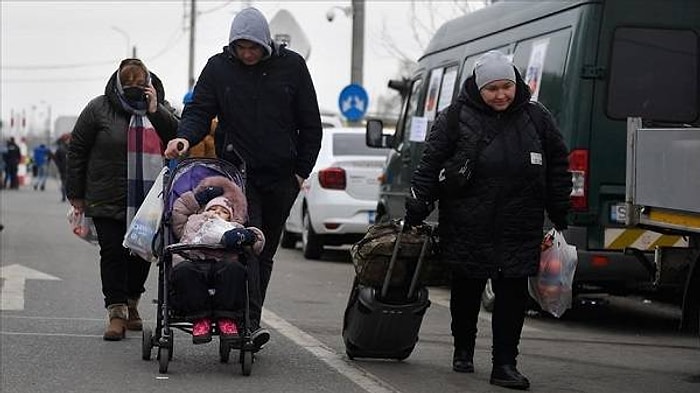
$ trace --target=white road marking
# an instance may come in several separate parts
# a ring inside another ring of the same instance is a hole
[[[61,280],[61,279],[18,264],[4,266],[0,267],[0,278],[3,279],[2,288],[0,292],[0,310],[24,310],[25,281],[30,279],[39,280]]]
[[[63,333],[49,333],[41,332],[43,333],[33,332],[18,332],[0,331],[0,335],[30,336],[53,337],[61,337],[84,338],[97,338],[102,339],[104,335],[75,334]],[[141,340],[140,336],[138,340]]]
[[[311,353],[316,357],[366,391],[370,393],[400,393],[399,390],[353,363],[318,340],[267,309],[264,309],[262,320],[263,322]]]

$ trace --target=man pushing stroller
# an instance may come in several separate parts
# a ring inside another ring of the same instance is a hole
[[[247,221],[247,205],[245,196],[238,185],[222,175],[205,178],[192,190],[181,195],[174,203],[172,211],[172,231],[182,244],[224,245],[219,249],[195,249],[182,252],[180,257],[173,258],[171,297],[175,309],[182,317],[193,322],[192,335],[194,344],[211,342],[213,322],[215,322],[221,339],[232,341],[240,339],[239,328],[243,323],[246,298],[245,282],[246,270],[241,261],[248,253],[260,254],[265,244],[263,233],[257,228],[242,225]]]

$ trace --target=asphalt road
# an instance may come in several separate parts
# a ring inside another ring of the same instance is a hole
[[[101,337],[106,322],[99,282],[98,249],[71,234],[66,220],[67,204],[60,202],[55,181],[51,181],[45,193],[25,188],[18,191],[0,191],[0,220],[6,227],[0,234],[0,262],[3,276],[0,318],[0,389],[3,393],[54,392],[185,392],[220,391],[243,392],[371,392],[447,392],[503,392],[507,390],[489,385],[491,333],[488,313],[482,313],[475,356],[476,374],[467,375],[451,372],[451,336],[449,330],[449,292],[444,288],[430,288],[431,305],[425,317],[417,347],[407,361],[348,360],[340,334],[343,314],[354,271],[344,249],[328,251],[321,261],[305,261],[298,250],[279,250],[262,322],[272,330],[272,342],[258,355],[251,376],[243,377],[238,363],[219,363],[217,343],[193,346],[190,335],[177,331],[173,358],[167,374],[159,374],[157,360],[141,361],[141,335],[131,331],[123,342],[104,342]],[[561,320],[534,314],[527,318],[520,349],[519,368],[530,378],[533,392],[700,392],[700,342],[696,336],[680,335],[676,330],[679,314],[674,308],[634,299],[601,297],[596,305],[589,303],[567,312]],[[153,267],[144,300],[155,299],[157,273]],[[152,325],[155,318],[155,305],[145,302],[140,311]]]

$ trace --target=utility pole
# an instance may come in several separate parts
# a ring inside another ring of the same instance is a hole
[[[351,83],[362,86],[363,82],[363,56],[364,42],[365,0],[352,0],[352,42],[351,65]]]
[[[191,0],[190,19],[190,25],[189,48],[189,60],[188,75],[189,91],[192,91],[195,83],[194,74],[194,61],[195,39],[196,10],[196,0]]]

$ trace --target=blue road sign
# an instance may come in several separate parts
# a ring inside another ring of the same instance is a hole
[[[357,84],[350,84],[342,90],[339,96],[339,108],[342,115],[350,121],[356,121],[361,119],[367,111],[369,102],[368,95],[364,88]]]

